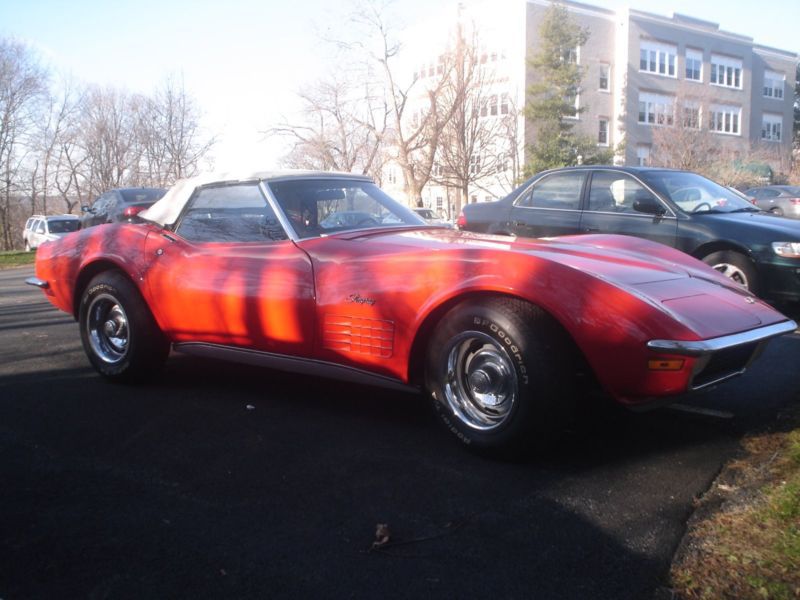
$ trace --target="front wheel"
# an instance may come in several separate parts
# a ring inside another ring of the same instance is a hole
[[[541,447],[558,433],[571,412],[573,381],[569,369],[573,352],[567,335],[553,319],[541,309],[521,300],[500,298],[464,301],[449,311],[438,325],[430,342],[426,363],[426,385],[431,394],[435,411],[446,427],[464,443],[478,450],[506,453],[513,453]]]
[[[134,381],[144,379],[162,366],[169,352],[169,342],[160,330],[144,300],[135,285],[118,271],[108,271],[94,277],[82,295],[79,316],[81,337],[84,349],[91,363],[98,372],[110,379],[120,381]]]
[[[705,263],[747,289],[754,294],[758,294],[757,278],[757,274],[753,263],[744,255],[735,251],[728,250],[711,253],[702,259]]]

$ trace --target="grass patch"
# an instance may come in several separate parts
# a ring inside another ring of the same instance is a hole
[[[745,455],[726,467],[715,485],[698,504],[697,517],[691,520],[688,532],[672,566],[672,586],[679,599],[800,599],[800,410],[791,415],[789,432],[762,433],[744,440]]]
[[[36,252],[34,251],[27,252],[23,251],[5,251],[0,253],[0,269],[15,267],[32,264],[34,263]]]

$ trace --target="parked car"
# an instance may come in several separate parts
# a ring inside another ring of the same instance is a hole
[[[776,215],[800,219],[800,187],[794,186],[775,185],[769,186],[751,188],[743,192],[748,196],[754,198],[755,204],[761,209]]]
[[[76,231],[80,228],[80,220],[78,216],[67,214],[50,216],[38,215],[31,216],[26,222],[23,232],[23,243],[26,251],[38,248],[42,243],[60,238],[68,233]]]
[[[388,197],[369,178],[350,174],[278,172],[222,179],[200,178],[180,182],[143,214],[144,225],[117,224],[85,230],[40,248],[31,284],[40,287],[55,306],[75,316],[88,359],[98,372],[111,380],[130,381],[148,377],[175,351],[403,389],[427,389],[443,424],[463,442],[477,448],[508,451],[547,439],[572,411],[578,380],[594,380],[621,404],[636,406],[702,389],[743,373],[769,338],[795,330],[796,324],[707,265],[667,246],[627,236],[597,235],[525,241],[428,226],[417,214]],[[371,219],[337,221],[334,227],[325,226],[326,215],[357,212]]]
[[[427,223],[449,227],[453,227],[453,225],[440,213],[430,208],[419,207],[411,209],[424,219]]]
[[[108,223],[134,219],[137,214],[149,207],[165,194],[166,189],[160,188],[120,188],[107,191],[97,198],[91,206],[82,206],[81,208],[84,214],[82,218],[82,228]]]
[[[676,170],[632,167],[586,166],[552,170],[535,175],[501,201],[466,205],[458,221],[459,228],[470,231],[534,237],[542,237],[586,233],[614,233],[642,237],[674,247],[703,261],[761,297],[776,300],[800,300],[800,222],[777,218],[760,210],[739,195],[698,174]]]

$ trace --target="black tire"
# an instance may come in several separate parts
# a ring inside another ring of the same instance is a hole
[[[727,276],[747,289],[753,294],[758,294],[758,277],[755,267],[750,259],[738,252],[730,250],[713,252],[702,259],[708,265]]]
[[[150,311],[135,285],[119,271],[106,271],[95,276],[86,288],[81,298],[79,320],[82,343],[90,362],[99,373],[114,381],[136,382],[144,380],[160,369],[169,353],[170,344],[157,325]]]
[[[572,370],[575,356],[573,344],[559,324],[543,310],[524,301],[506,298],[465,301],[451,309],[437,326],[430,342],[426,359],[426,383],[436,413],[446,428],[465,444],[476,450],[504,456],[511,456],[543,448],[560,432],[572,413],[574,381]]]
[[[784,215],[784,211],[779,207],[774,207],[776,208],[772,208],[769,212],[772,214],[776,216],[782,216]]]

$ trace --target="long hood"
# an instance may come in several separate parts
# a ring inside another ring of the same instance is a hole
[[[347,238],[364,242],[370,249],[364,249],[368,254],[372,250],[381,255],[383,247],[403,247],[409,250],[416,248],[423,251],[448,253],[448,258],[461,254],[468,260],[468,255],[476,253],[497,252],[496,259],[502,265],[505,253],[529,255],[592,274],[600,278],[626,285],[630,285],[687,278],[695,275],[698,267],[713,279],[728,284],[728,280],[719,276],[694,259],[665,246],[637,238],[614,235],[590,235],[535,239],[526,239],[441,229],[430,229],[398,232],[387,231],[350,233]]]

